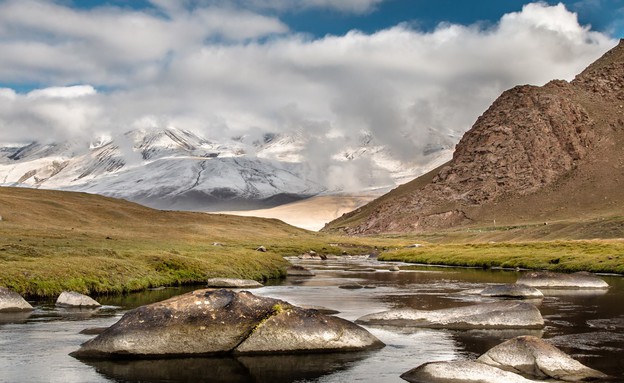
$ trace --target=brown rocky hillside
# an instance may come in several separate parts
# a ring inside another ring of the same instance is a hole
[[[513,225],[561,220],[572,220],[624,215],[624,39],[619,44],[570,82],[555,80],[542,87],[518,86],[503,93],[477,121],[458,143],[452,160],[439,168],[328,224],[324,230],[339,231],[349,234],[365,234],[419,232],[469,226]]]

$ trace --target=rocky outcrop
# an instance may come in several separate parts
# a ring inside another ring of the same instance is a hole
[[[503,284],[497,285],[489,286],[482,290],[479,294],[486,297],[495,297],[519,299],[539,299],[544,297],[543,293],[536,288],[521,284]]]
[[[485,364],[472,361],[448,361],[446,362],[434,362],[424,364],[401,375],[401,378],[409,382],[416,383],[519,383],[534,383],[535,381],[527,379],[517,374],[499,369]]]
[[[554,346],[541,339],[530,336],[520,336],[496,346],[477,359],[479,362],[519,374],[539,379],[552,378],[567,381],[584,381],[608,378],[605,374],[590,368],[573,359]]]
[[[473,224],[491,224],[498,218],[513,222],[533,222],[537,219],[543,219],[541,211],[548,211],[561,216],[567,214],[574,219],[591,199],[598,211],[609,203],[611,214],[616,214],[624,199],[619,191],[624,187],[624,178],[601,176],[606,162],[621,165],[624,158],[618,148],[624,144],[622,108],[624,93],[624,40],[619,45],[588,68],[572,82],[556,80],[541,87],[524,85],[505,91],[475,123],[456,146],[452,160],[439,168],[328,224],[323,230],[340,231],[351,235],[396,232],[412,232],[429,231]],[[594,196],[588,199],[587,186],[604,191],[605,195],[599,200]],[[565,183],[566,191],[560,190],[561,183]],[[539,209],[532,209],[538,200]]]
[[[63,291],[59,296],[56,301],[55,305],[61,307],[89,308],[94,308],[102,305],[90,297],[76,292],[70,291]]]
[[[0,312],[9,312],[30,311],[34,308],[21,296],[17,293],[11,290],[4,287],[0,287]]]
[[[567,274],[550,272],[526,272],[517,281],[518,284],[522,284],[533,287],[538,288],[567,289],[608,289],[609,285],[605,281],[591,273],[585,272],[579,272],[571,274]]]
[[[189,356],[231,354],[247,354],[344,351],[371,349],[383,347],[383,343],[361,327],[343,319],[324,315],[315,310],[306,310],[277,299],[258,297],[246,291],[236,292],[229,290],[199,290],[161,302],[140,307],[126,313],[119,321],[95,338],[83,344],[72,356],[79,358],[107,358],[124,357],[129,358]]]
[[[462,307],[437,310],[424,310],[404,309],[392,310],[364,316],[356,320],[356,323],[371,325],[384,325],[455,329],[497,329],[520,328],[534,329],[543,328],[544,322],[539,310],[533,305],[525,302],[506,301],[502,302],[473,305]]]
[[[257,281],[253,280],[242,279],[228,278],[210,278],[207,282],[207,287],[218,288],[250,288],[263,287],[263,284]]]

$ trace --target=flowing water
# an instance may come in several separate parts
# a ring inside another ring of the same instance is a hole
[[[541,302],[537,302],[546,322],[545,330],[493,331],[463,331],[373,327],[367,328],[388,346],[380,350],[366,352],[310,355],[172,359],[162,360],[81,362],[67,355],[92,336],[79,333],[86,328],[111,326],[129,309],[190,291],[194,288],[169,288],[112,298],[99,297],[104,307],[98,310],[71,310],[54,308],[53,302],[31,302],[37,308],[33,313],[21,315],[0,314],[0,382],[327,382],[401,382],[400,374],[425,362],[444,360],[474,358],[500,342],[518,335],[528,334],[545,337],[583,363],[624,381],[624,366],[621,361],[624,350],[624,279],[617,276],[602,276],[612,287],[607,291],[549,291]],[[292,260],[316,271],[315,277],[290,277],[280,283],[253,290],[254,294],[279,298],[298,305],[322,306],[340,311],[337,315],[352,321],[363,315],[393,308],[436,309],[496,300],[463,293],[468,289],[482,288],[490,283],[514,283],[520,272],[513,271],[403,266],[401,272],[387,271],[391,264],[361,257],[347,257],[330,261]],[[373,288],[352,290],[340,289],[339,285],[356,282]]]

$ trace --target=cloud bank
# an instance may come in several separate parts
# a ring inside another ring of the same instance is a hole
[[[502,91],[518,84],[542,84],[555,77],[569,80],[617,42],[578,23],[577,16],[562,5],[526,4],[520,12],[506,14],[494,26],[441,24],[432,32],[424,33],[404,23],[369,35],[355,30],[341,36],[327,36],[316,39],[292,32],[278,17],[261,13],[263,8],[326,7],[340,3],[344,12],[370,12],[382,0],[351,0],[346,2],[273,0],[240,0],[235,2],[151,0],[155,8],[140,10],[108,6],[81,11],[54,2],[34,0],[0,1],[0,84],[41,84],[41,89],[19,94],[10,85],[0,89],[0,142],[88,137],[98,133],[119,134],[147,119],[158,125],[189,129],[215,140],[256,132],[300,132],[312,138],[306,153],[310,162],[323,162],[319,168],[327,168],[330,156],[369,131],[379,143],[389,146],[397,159],[416,162],[426,148],[435,145],[452,146]]]

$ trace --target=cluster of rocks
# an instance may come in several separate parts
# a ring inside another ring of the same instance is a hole
[[[555,379],[559,381],[587,381],[608,378],[605,374],[590,368],[573,359],[547,341],[531,336],[520,336],[502,343],[491,349],[474,361],[464,360],[425,363],[401,375],[404,380],[416,383],[471,383],[496,383],[500,382],[517,383],[536,382],[532,379]],[[430,311],[416,310],[393,310],[365,316],[355,322],[359,323],[457,329],[488,328],[540,328],[545,325],[538,309],[531,303],[507,300],[495,303],[480,304],[457,308]],[[545,289],[605,289],[609,287],[606,282],[592,274],[584,272],[569,274],[561,274],[549,272],[527,272],[522,275],[515,284],[494,285],[475,292],[481,296],[517,299],[543,299],[544,293],[535,287]]]
[[[162,357],[239,354],[257,354],[352,351],[380,348],[385,345],[362,327],[343,319],[323,314],[317,310],[298,307],[281,300],[256,296],[247,291],[217,290],[199,290],[129,311],[116,323],[95,338],[83,344],[72,356],[83,359],[124,357],[129,358]]]
[[[404,380],[415,383],[498,383],[502,382],[511,383],[527,383],[536,381],[530,379],[553,379],[575,382],[608,378],[605,374],[590,368],[573,359],[554,346],[543,340],[532,336],[520,336],[502,343],[491,349],[474,361],[467,360],[426,363],[401,375]]]
[[[0,312],[11,312],[32,311],[34,308],[20,295],[14,291],[11,290],[4,287],[0,287]],[[74,308],[94,308],[99,307],[102,305],[88,296],[75,292],[67,291],[63,291],[57,299],[55,305],[59,307]]]

